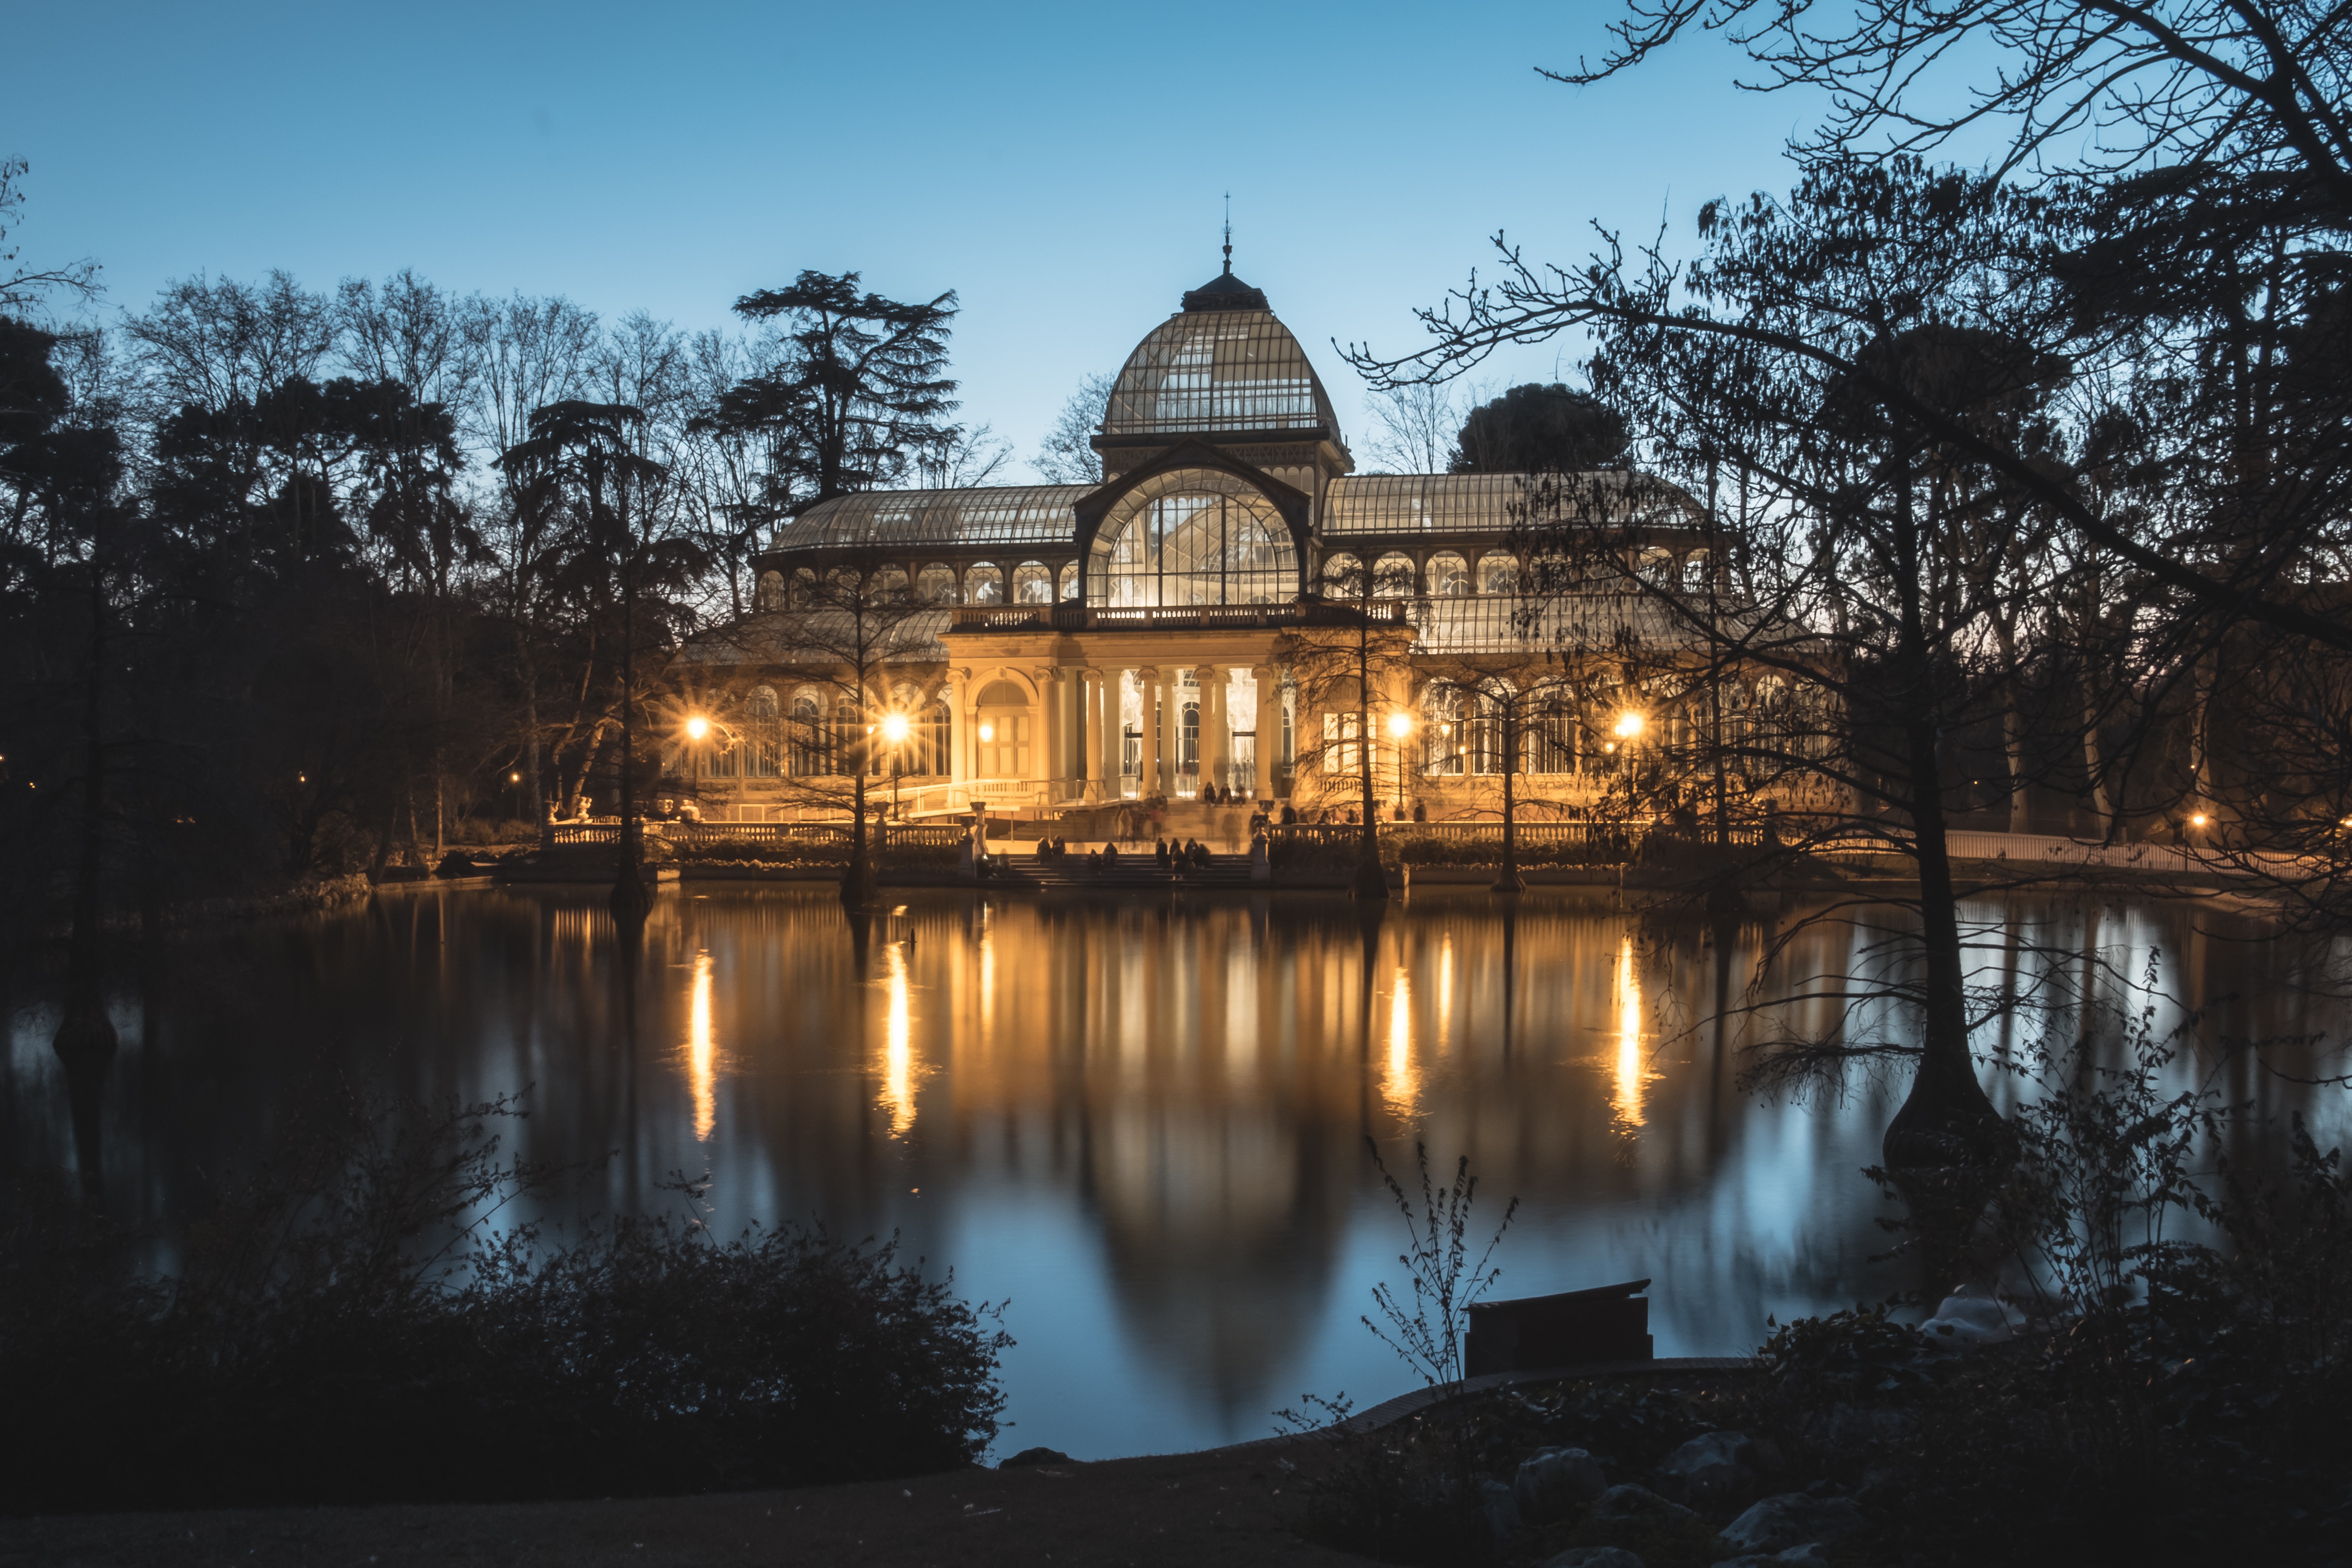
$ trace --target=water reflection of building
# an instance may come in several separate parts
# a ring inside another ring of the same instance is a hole
[[[1475,1157],[1487,1217],[1511,1194],[1525,1204],[1502,1260],[1511,1293],[1654,1274],[1661,1342],[1704,1353],[1742,1348],[1768,1310],[1823,1310],[1862,1296],[1879,1201],[1860,1176],[1892,1101],[1864,1080],[1852,1100],[1759,1101],[1738,1088],[1740,1028],[1689,1027],[1746,983],[1761,933],[1645,928],[1632,947],[1643,1020],[1627,1028],[1624,917],[1609,906],[1529,900],[1518,914],[1417,895],[1367,937],[1345,906],[1097,903],[982,909],[961,898],[924,903],[856,938],[828,890],[739,888],[658,900],[634,981],[623,974],[601,890],[403,895],[360,912],[236,931],[199,948],[120,1066],[110,1149],[126,1215],[199,1211],[223,1171],[250,1167],[316,1084],[337,1078],[426,1104],[530,1089],[531,1119],[506,1128],[512,1152],[535,1162],[597,1161],[583,1209],[676,1209],[659,1179],[711,1172],[719,1227],[821,1216],[846,1236],[906,1234],[908,1254],[970,1269],[989,1253],[1017,1336],[1048,1273],[1024,1273],[1023,1214],[1077,1200],[1097,1238],[1121,1339],[1107,1352],[1161,1369],[1225,1420],[1137,1415],[1136,1431],[1255,1435],[1266,1406],[1291,1402],[1318,1331],[1354,1342],[1370,1279],[1393,1272],[1397,1218],[1370,1187],[1360,1136],[1409,1163],[1412,1139]],[[2018,902],[2005,917],[2034,952],[2010,984],[2064,992],[2092,956],[2129,975],[2159,949],[2169,966],[2213,914],[2189,906]],[[2296,986],[2291,952],[2221,942],[2211,983],[2216,1032],[2265,1037],[2333,1032],[2336,1019]],[[21,1147],[63,1159],[65,1113],[36,1016],[19,1026],[11,1131]],[[1868,934],[1821,931],[1785,955],[1779,977],[1869,973]],[[2307,1089],[2267,1074],[2233,1088],[2275,1124],[2316,1107]],[[1639,1073],[1640,1126],[1623,1126],[1630,1035]],[[1349,1393],[1385,1393],[1397,1369],[1378,1362]],[[1790,1010],[1792,1029],[1826,1026],[1827,1004]],[[266,973],[268,987],[217,980]]]

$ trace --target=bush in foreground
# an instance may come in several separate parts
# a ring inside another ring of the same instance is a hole
[[[552,1246],[532,1226],[493,1232],[487,1222],[551,1174],[499,1161],[491,1126],[508,1105],[457,1109],[416,1130],[377,1134],[353,1106],[335,1136],[312,1138],[190,1236],[170,1272],[138,1272],[121,1262],[135,1239],[104,1233],[20,1184],[0,1270],[0,1398],[21,1441],[0,1485],[0,1507],[19,1513],[204,1505],[523,1499],[708,1490],[835,1481],[958,1468],[976,1461],[996,1432],[998,1352],[1009,1344],[986,1307],[974,1309],[898,1258],[894,1243],[848,1244],[816,1227],[754,1230],[724,1242],[693,1221],[622,1220]]]

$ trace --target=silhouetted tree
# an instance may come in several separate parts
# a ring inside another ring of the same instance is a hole
[[[1524,384],[1470,411],[1455,438],[1449,468],[1454,473],[1528,473],[1570,472],[1622,468],[1628,460],[1629,444],[1624,416],[1591,395],[1559,384]]]
[[[639,780],[637,662],[643,608],[656,611],[656,624],[667,619],[666,602],[688,585],[703,563],[698,546],[675,530],[658,487],[668,470],[636,447],[635,432],[646,421],[645,411],[630,405],[565,400],[533,412],[530,436],[499,459],[533,494],[533,504],[561,505],[567,534],[564,577],[584,610],[614,628],[614,722],[618,735],[619,861],[614,894],[614,912],[625,921],[641,915],[649,897],[643,882],[636,790]],[[660,626],[656,646],[669,647],[671,626]]]
[[[1117,377],[1092,372],[1082,378],[1057,414],[1031,464],[1046,483],[1072,485],[1098,485],[1105,478],[1100,456],[1092,447],[1092,439],[1098,431]]]
[[[857,289],[860,275],[803,271],[791,286],[742,296],[733,309],[747,321],[782,325],[782,357],[765,371],[743,380],[720,398],[714,418],[725,427],[761,433],[769,444],[770,502],[778,515],[825,499],[894,481],[922,453],[952,441],[955,432],[943,417],[953,410],[956,383],[946,375],[948,341],[957,307],[952,290],[920,304],[897,301]]]

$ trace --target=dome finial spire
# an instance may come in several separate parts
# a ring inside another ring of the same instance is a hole
[[[1228,276],[1232,274],[1231,260],[1232,251],[1230,209],[1230,191],[1224,195],[1225,211],[1223,231],[1223,275]]]

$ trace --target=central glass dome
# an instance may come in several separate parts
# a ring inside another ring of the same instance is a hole
[[[1227,273],[1184,295],[1183,309],[1145,337],[1122,367],[1107,405],[1102,431],[1108,437],[1318,430],[1336,443],[1340,436],[1332,406],[1300,343],[1270,310],[1263,293]]]

